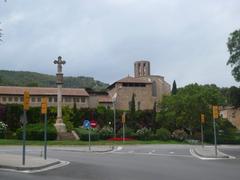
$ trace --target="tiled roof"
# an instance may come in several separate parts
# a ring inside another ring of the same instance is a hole
[[[23,87],[5,86],[0,86],[0,94],[3,95],[23,95],[25,90],[29,90],[30,95],[57,95],[57,88],[39,87]],[[76,88],[62,88],[62,95],[67,96],[89,96],[89,94],[84,90],[86,89]]]
[[[117,82],[126,83],[152,83],[150,78],[145,77],[141,77],[137,78],[130,76],[128,76],[124,78],[117,81]]]
[[[108,87],[107,89],[111,89],[116,83],[138,83],[151,84],[152,82],[150,78],[146,77],[138,77],[138,78],[130,76],[128,76],[115,82],[109,86]]]

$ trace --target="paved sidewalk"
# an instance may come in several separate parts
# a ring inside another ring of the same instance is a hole
[[[64,146],[66,147],[62,146],[52,146],[48,147],[48,150],[63,151],[68,151],[85,152],[108,152],[114,150],[114,147],[112,146],[107,145],[103,146],[91,146],[90,150],[89,151],[89,146]]]
[[[197,156],[201,159],[227,159],[234,158],[230,156],[221,152],[218,149],[217,153],[217,155],[216,157],[215,151],[215,147],[213,146],[203,146],[205,147],[199,146],[194,146],[192,149],[196,156]]]
[[[25,165],[22,165],[22,161],[21,146],[0,146],[1,147],[0,152],[0,169],[4,169],[20,171],[24,172],[29,171],[41,171],[46,169],[53,168],[59,166],[67,165],[70,162],[66,162],[55,159],[48,158],[47,160],[44,160],[43,157],[29,155],[28,152],[40,152],[40,154],[42,154],[43,148],[42,146],[28,146],[26,149],[26,156]],[[89,147],[87,146],[48,146],[48,151],[61,151],[92,152],[105,152],[112,151],[114,147],[110,146],[91,146],[91,151],[89,151]]]
[[[44,159],[40,157],[30,156],[26,156],[25,165],[22,165],[22,155],[11,154],[5,153],[0,153],[0,168],[4,169],[8,169],[22,171],[27,171],[38,170],[46,168],[57,165],[61,163],[61,161],[56,159],[50,159],[44,160]]]

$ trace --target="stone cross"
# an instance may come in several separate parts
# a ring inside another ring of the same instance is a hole
[[[63,124],[62,113],[62,90],[63,80],[62,65],[64,65],[66,63],[62,58],[60,55],[58,58],[58,60],[54,60],[54,64],[56,64],[58,65],[57,70],[57,75],[56,73],[57,78],[56,82],[57,86],[57,119],[55,124],[56,130],[57,128],[58,133],[66,132],[66,127],[64,123]]]
[[[56,69],[58,69],[58,73],[62,73],[62,65],[66,64],[66,61],[62,60],[62,57],[60,56],[59,55],[58,60],[54,60],[54,64],[58,64],[58,68]]]

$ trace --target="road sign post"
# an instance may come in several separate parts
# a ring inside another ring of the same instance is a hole
[[[41,108],[41,112],[44,116],[44,158],[46,161],[47,157],[47,97],[43,97],[42,99]]]
[[[218,155],[217,148],[217,144],[216,129],[216,122],[215,122],[218,117],[219,119],[219,110],[218,106],[214,106],[212,107],[213,109],[213,125],[214,135],[214,139],[215,153],[216,158]]]
[[[204,146],[204,134],[203,125],[205,122],[205,115],[203,114],[201,114],[201,135],[202,149]]]
[[[89,151],[91,151],[91,136],[90,127],[88,128],[89,136]]]
[[[27,112],[29,109],[30,96],[29,91],[25,90],[27,91],[24,91],[24,100],[23,104],[24,108],[24,113],[22,117],[21,116],[21,121],[23,125],[22,144],[23,142],[22,157],[22,165],[25,165],[25,161],[26,147],[26,130],[27,116]]]
[[[90,129],[91,125],[89,120],[84,120],[83,125],[84,128],[88,129],[89,143],[89,151],[91,151],[91,136]]]

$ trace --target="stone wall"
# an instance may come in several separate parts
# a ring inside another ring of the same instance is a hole
[[[222,110],[221,109],[220,115],[221,113],[222,117],[227,119],[238,129],[240,129],[240,108],[233,108],[227,107],[229,108],[226,108]]]
[[[135,103],[136,111],[138,108],[138,102],[140,102],[140,108],[141,110],[152,109],[153,107],[154,102],[154,98],[152,96],[152,84],[146,84],[146,87],[125,87],[121,86],[121,83],[116,83],[115,88],[109,91],[109,93],[112,97],[115,93],[117,93],[116,108],[117,109],[125,110],[129,110],[129,103],[132,99],[133,92],[135,95]]]

